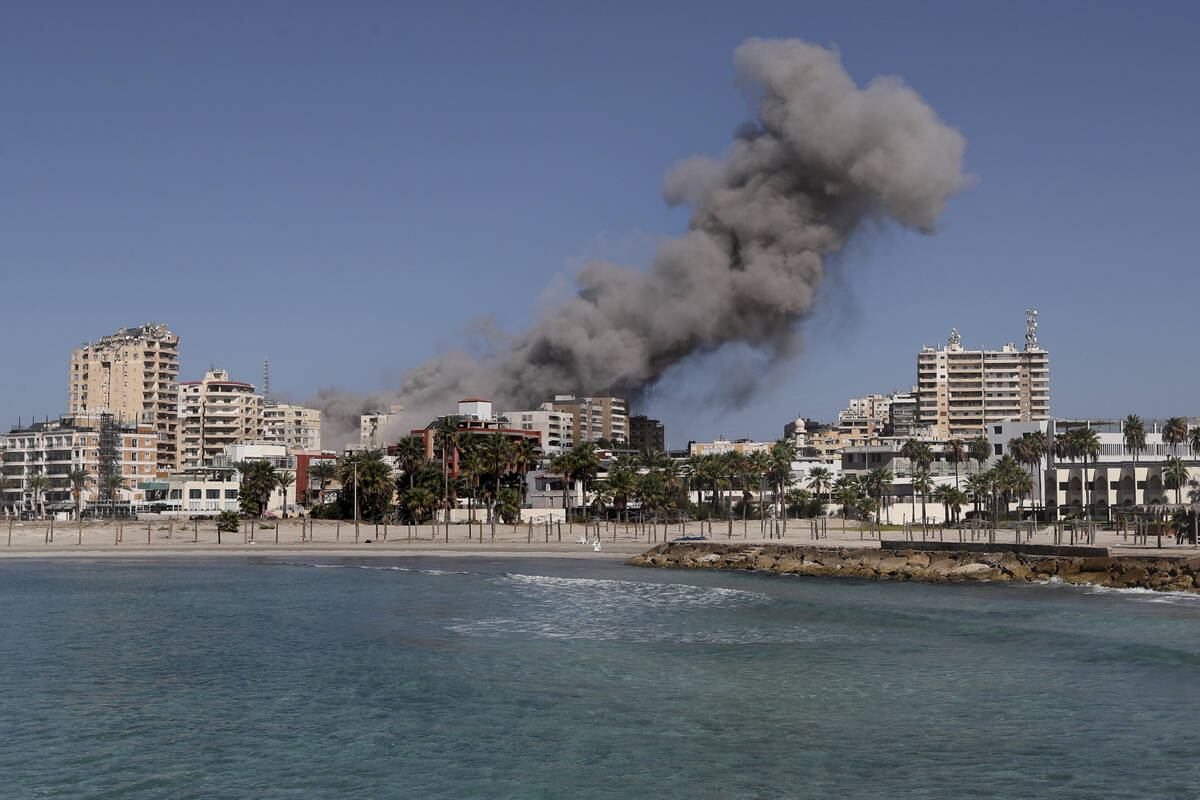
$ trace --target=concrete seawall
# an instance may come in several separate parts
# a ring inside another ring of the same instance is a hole
[[[684,542],[661,544],[625,562],[631,566],[770,571],[780,574],[947,583],[972,581],[1019,582],[1045,581],[1055,577],[1067,583],[1200,593],[1200,557],[1176,557],[1041,555],[1007,552],[982,553],[952,550],[829,548],[748,543]]]

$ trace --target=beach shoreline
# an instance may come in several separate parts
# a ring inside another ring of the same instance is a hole
[[[62,522],[0,520],[0,559],[81,558],[168,558],[246,556],[404,557],[409,556],[461,556],[511,558],[570,558],[624,560],[665,543],[702,536],[710,543],[817,546],[824,548],[880,548],[880,541],[853,523],[843,527],[840,519],[828,518],[819,539],[814,539],[809,520],[791,520],[786,534],[768,538],[757,521],[735,520],[731,530],[728,521],[647,526],[608,522],[563,524],[480,525],[420,526],[359,524],[357,534],[353,521],[299,520],[242,520],[240,531],[218,533],[213,520],[142,519],[138,520]],[[1175,545],[1171,539],[1136,543],[1112,531],[1100,531],[1094,544],[1118,556],[1193,557],[1200,554],[1191,544]],[[955,542],[959,534],[955,529],[929,529],[930,541]],[[1015,538],[1012,531],[1000,530],[993,537],[999,546]],[[1037,533],[1032,542],[1050,544],[1049,533]],[[895,540],[902,535],[895,531],[883,531],[882,538]],[[914,540],[910,546],[919,549],[922,543]],[[593,549],[598,536],[601,549]]]

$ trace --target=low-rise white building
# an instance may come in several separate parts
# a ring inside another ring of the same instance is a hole
[[[573,412],[558,410],[550,403],[543,403],[536,409],[525,411],[505,411],[502,416],[507,419],[509,428],[540,433],[542,453],[549,458],[572,449],[575,443],[572,432],[574,416]]]

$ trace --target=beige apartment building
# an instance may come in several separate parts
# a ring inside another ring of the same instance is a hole
[[[157,472],[158,437],[152,423],[116,422],[115,417],[96,414],[67,415],[60,419],[34,423],[0,436],[0,471],[5,479],[0,490],[0,505],[5,513],[68,513],[97,502],[105,492],[102,478],[108,473],[120,481],[120,486],[112,485],[113,507],[126,507],[144,499],[145,484],[154,480]],[[70,474],[80,469],[86,476],[77,498]],[[35,474],[46,478],[46,488],[37,490],[30,484]]]
[[[295,405],[269,402],[264,404],[262,414],[262,439],[266,442],[285,444],[289,452],[313,452],[321,450],[321,410]]]
[[[255,393],[255,387],[248,383],[230,380],[227,370],[214,370],[207,371],[202,381],[181,383],[182,460],[185,467],[212,466],[223,453],[226,447],[262,439],[262,421],[263,417],[262,396]]]
[[[143,326],[123,329],[71,351],[67,410],[72,415],[108,412],[122,422],[152,425],[157,434],[157,473],[162,475],[179,468],[179,338],[162,323],[148,323]]]
[[[571,440],[576,444],[586,441],[595,441],[602,438],[611,441],[627,442],[629,438],[628,406],[624,398],[603,396],[593,397],[577,397],[573,395],[556,395],[551,404],[554,411],[573,413]]]
[[[917,356],[919,424],[931,426],[937,439],[968,438],[986,434],[987,425],[1004,420],[1033,421],[1049,419],[1049,354],[1037,344],[1036,310],[1027,309],[1026,345],[1021,351],[1011,342],[999,350],[966,350],[957,331],[953,330],[945,347],[924,347]]]

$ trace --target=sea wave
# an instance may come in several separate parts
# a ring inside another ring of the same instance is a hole
[[[842,639],[826,626],[775,620],[747,626],[743,611],[774,603],[771,597],[757,592],[711,586],[507,573],[493,579],[516,597],[515,605],[501,613],[478,619],[455,619],[449,629],[464,635],[487,637],[530,637],[561,640],[615,641],[639,643],[715,644],[808,643]]]
[[[463,575],[472,574],[468,571],[456,571],[380,565],[340,564],[330,564],[306,562],[296,562],[288,561],[281,565],[286,566],[319,569],[355,569],[371,571],[384,571],[418,573],[428,575]]]

